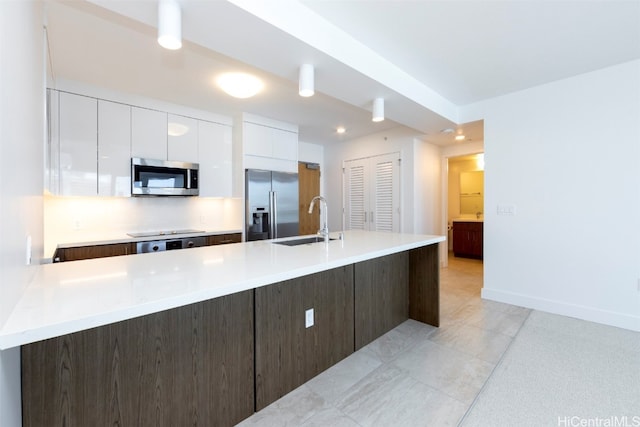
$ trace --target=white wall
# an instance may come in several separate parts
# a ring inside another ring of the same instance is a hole
[[[67,197],[46,196],[44,202],[45,258],[51,258],[57,245],[64,243],[88,242],[127,238],[128,232],[161,231],[191,229],[201,230],[209,232],[224,231],[242,231],[243,201],[239,198],[226,198],[182,197],[173,198],[159,197]]]
[[[0,325],[4,323],[25,287],[35,272],[35,266],[26,266],[26,236],[32,236],[32,260],[37,264],[42,256],[43,235],[42,216],[42,203],[45,78],[42,20],[42,4],[37,1],[22,2],[16,1],[1,1],[0,6],[0,79],[0,150],[0,240],[2,244],[0,251]],[[20,373],[19,348],[0,352],[0,423],[4,427],[21,426]]]
[[[485,118],[485,271],[483,297],[640,331],[640,161],[640,60],[526,90],[467,107],[463,112],[463,122],[473,118]],[[513,204],[516,208],[516,216],[497,216],[498,204]]]
[[[442,215],[441,203],[441,150],[438,146],[422,141],[416,139],[414,142],[415,176],[413,200],[413,212],[414,218],[413,232],[421,234],[430,234],[445,235],[447,230],[442,228],[441,213]]]

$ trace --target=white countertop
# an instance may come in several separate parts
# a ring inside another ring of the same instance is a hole
[[[344,239],[291,247],[263,241],[203,247],[181,250],[42,265],[0,331],[0,350],[5,349],[206,300],[358,262],[445,241],[443,236],[354,231],[346,231]]]
[[[463,218],[465,217],[459,218],[455,218],[451,221],[456,222],[484,222],[484,218],[483,217],[477,218],[474,216],[475,217]]]
[[[58,244],[57,247],[61,249],[66,248],[113,244],[126,243],[135,243],[145,241],[149,241],[184,238],[192,237],[218,235],[240,233],[243,231],[239,229],[235,230],[202,231],[186,233],[177,233],[155,234],[150,236],[138,237],[133,237],[128,235],[124,235],[119,233],[115,235],[96,237],[87,241],[75,242],[67,242]]]

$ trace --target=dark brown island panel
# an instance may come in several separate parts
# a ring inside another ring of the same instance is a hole
[[[22,346],[23,425],[27,427],[108,425],[131,426],[231,426],[248,417],[346,357],[409,318],[439,326],[439,265],[437,243],[427,246],[325,271],[190,305]],[[305,327],[305,312],[313,308],[313,326]]]

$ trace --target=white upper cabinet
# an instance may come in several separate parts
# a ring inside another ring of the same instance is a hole
[[[59,189],[58,194],[66,196],[97,196],[97,99],[68,93],[59,92]]]
[[[138,107],[131,107],[131,151],[132,157],[144,158],[162,160],[167,160],[167,113]]]
[[[46,154],[45,159],[45,179],[44,186],[45,190],[54,195],[59,194],[59,171],[59,156],[60,152],[59,137],[59,92],[55,90],[47,89],[47,129],[48,133]]]
[[[131,161],[131,106],[98,99],[98,195],[103,196],[131,196]]]
[[[198,120],[180,115],[168,114],[167,125],[168,142],[167,153],[167,160],[197,163],[199,158],[198,153]]]
[[[199,165],[200,163],[199,175],[200,197],[232,197],[232,130],[231,126],[215,123],[203,121],[198,121]]]
[[[44,180],[45,190],[54,195],[81,196],[125,197],[131,195],[131,157],[199,163],[200,169],[199,181],[200,195],[206,197],[233,197],[234,169],[233,126],[230,118],[201,111],[176,107],[177,114],[164,112],[148,108],[50,89],[47,89],[47,110],[48,132]],[[205,120],[181,114],[192,114],[196,117],[202,116]]]
[[[245,168],[263,169],[290,172],[297,172],[298,150],[298,135],[296,131],[278,128],[273,125],[269,124],[264,125],[256,123],[245,121],[242,127],[244,152]]]

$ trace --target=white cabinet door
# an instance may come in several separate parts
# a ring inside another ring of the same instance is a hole
[[[274,158],[294,161],[297,163],[298,157],[298,137],[297,133],[271,128],[272,151],[273,149],[272,155]]]
[[[244,164],[246,168],[261,169],[288,172],[297,172],[298,164],[298,134],[294,132],[247,122],[243,122],[243,129]]]
[[[200,197],[232,197],[232,129],[230,126],[204,121],[198,121],[199,165],[200,163],[199,175]]]
[[[167,160],[167,113],[138,107],[131,107],[131,147],[132,157],[136,157],[161,160]]]
[[[98,99],[98,195],[103,196],[130,196],[131,192],[131,106]]]
[[[62,92],[59,95],[59,148],[60,188],[59,194],[67,196],[97,196],[97,99],[68,93]]]
[[[345,229],[353,229],[398,232],[400,228],[400,185],[399,156],[398,152],[369,158],[345,161],[344,166],[344,197]]]
[[[245,155],[248,155],[271,158],[273,153],[271,128],[253,123],[245,122],[243,125],[243,131],[244,149]]]
[[[198,163],[198,121],[192,118],[172,114],[168,114],[167,132],[168,136],[167,159],[175,161]]]
[[[60,169],[59,157],[60,153],[59,136],[59,93],[57,90],[47,89],[47,133],[48,133],[45,163],[45,179],[44,186],[45,190],[54,195],[60,194],[59,187],[60,179],[59,175]]]

